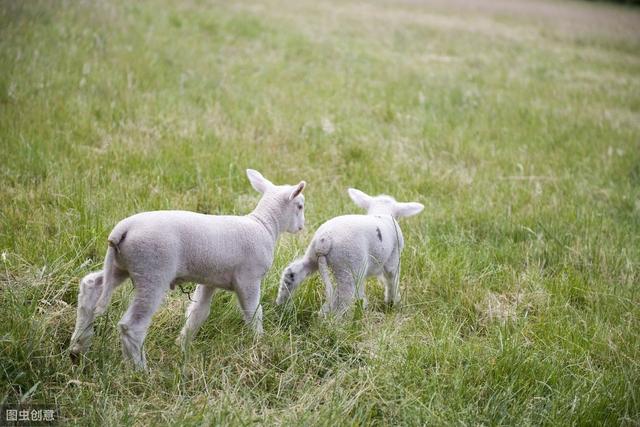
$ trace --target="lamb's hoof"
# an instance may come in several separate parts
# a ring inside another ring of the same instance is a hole
[[[69,356],[72,364],[74,365],[78,365],[82,356],[83,353],[77,344],[74,344],[69,350]]]
[[[276,305],[278,306],[282,305],[287,302],[289,298],[284,296],[282,292],[280,292],[275,301]]]
[[[190,340],[185,336],[181,334],[176,338],[175,343],[183,352],[186,352],[190,343]]]
[[[400,308],[401,304],[401,302],[399,301],[385,301],[385,303],[383,309],[385,312],[389,312],[396,309]]]
[[[322,319],[327,319],[329,315],[331,312],[331,310],[328,304],[323,304],[321,308],[318,312],[318,316]]]
[[[129,361],[125,365],[127,369],[134,373],[145,374],[147,374],[151,372],[151,371],[146,364],[137,363]]]
[[[262,326],[261,325],[257,325],[251,324],[250,327],[252,335],[254,340],[260,340],[264,335],[264,330]]]

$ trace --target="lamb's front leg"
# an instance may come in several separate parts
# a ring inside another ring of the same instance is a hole
[[[194,293],[193,301],[190,304],[185,314],[186,320],[184,325],[176,342],[180,345],[184,352],[200,327],[209,316],[212,298],[217,289],[215,287],[198,284]]]
[[[239,303],[243,312],[244,319],[247,325],[250,325],[257,335],[263,335],[262,316],[262,307],[260,304],[260,279],[249,279],[245,278],[236,281],[235,288]]]

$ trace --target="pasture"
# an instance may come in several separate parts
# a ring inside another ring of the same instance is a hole
[[[588,424],[637,425],[640,419],[640,8],[580,1],[347,1],[275,0],[207,1],[4,1],[0,10],[0,402],[57,406],[66,423],[81,425],[231,424],[298,425],[477,425]],[[75,367],[65,352],[73,329],[79,278],[102,265],[108,232],[121,219],[138,211],[180,209],[216,214],[248,214],[258,199],[244,173],[250,166],[278,184],[306,180],[306,230],[280,238],[273,266],[262,284],[265,336],[255,340],[230,293],[215,296],[210,317],[184,356],[175,343],[189,298],[178,290],[171,293],[155,317],[145,344],[150,373],[131,372],[122,362],[116,325],[133,291],[130,281],[118,288],[108,312],[98,322],[92,351]],[[287,306],[274,305],[281,270],[304,250],[316,228],[332,216],[359,212],[345,191],[352,186],[371,194],[387,193],[402,201],[420,201],[426,210],[401,222],[406,244],[402,260],[402,307],[385,308],[381,285],[368,281],[369,308],[357,307],[344,321],[322,320],[316,315],[324,298],[319,277],[305,282]]]

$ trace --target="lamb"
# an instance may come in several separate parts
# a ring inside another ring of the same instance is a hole
[[[397,304],[400,300],[399,284],[400,258],[404,243],[403,236],[396,219],[415,215],[422,211],[424,207],[421,203],[400,203],[390,196],[382,195],[372,197],[359,190],[350,188],[348,192],[352,200],[359,206],[367,211],[367,215],[348,215],[336,217],[324,223],[316,232],[303,257],[291,263],[283,272],[276,302],[281,304],[287,301],[295,290],[306,277],[318,270],[325,287],[326,301],[321,310],[321,314],[334,313],[341,316],[349,308],[355,296],[366,304],[364,278],[376,275],[385,288],[385,302]],[[332,272],[337,284],[334,291],[329,272]]]
[[[252,187],[263,195],[254,211],[244,216],[216,216],[184,211],[157,211],[140,213],[127,218],[118,223],[108,237],[109,246],[106,253],[103,270],[88,274],[80,281],[76,325],[71,339],[70,354],[74,360],[90,348],[95,317],[105,312],[115,288],[128,278],[132,279],[135,289],[134,297],[122,319],[118,322],[124,359],[132,362],[137,369],[145,369],[146,363],[143,345],[151,319],[168,290],[183,282],[189,281],[198,283],[193,300],[187,310],[185,324],[177,340],[185,348],[209,314],[212,297],[216,290],[221,289],[236,292],[246,322],[258,335],[262,334],[262,308],[260,304],[260,283],[271,266],[278,237],[284,232],[297,233],[304,228],[304,180],[296,185],[274,185],[257,171],[248,168],[247,175]]]

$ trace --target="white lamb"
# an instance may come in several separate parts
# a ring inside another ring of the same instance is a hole
[[[276,303],[281,304],[290,298],[293,292],[308,275],[318,270],[325,286],[326,300],[321,311],[324,314],[331,312],[342,314],[349,308],[355,295],[366,305],[364,281],[366,277],[376,276],[385,285],[385,303],[397,303],[401,300],[398,287],[400,270],[400,258],[404,243],[403,237],[396,219],[415,215],[422,211],[424,207],[421,203],[400,203],[390,196],[382,195],[373,197],[351,187],[348,191],[351,198],[356,204],[367,211],[367,215],[347,215],[334,218],[324,223],[316,232],[303,257],[291,263],[283,272]],[[332,273],[337,283],[334,291],[329,274]]]
[[[297,233],[304,227],[304,180],[295,186],[285,185],[276,186],[255,170],[247,169],[247,175],[254,189],[263,194],[255,210],[246,216],[216,216],[184,211],[162,211],[146,212],[131,216],[119,222],[111,232],[103,270],[87,274],[80,283],[76,325],[71,341],[70,351],[73,358],[87,351],[91,343],[94,318],[105,311],[114,289],[130,276],[134,284],[135,294],[119,325],[124,358],[133,362],[136,368],[145,368],[146,362],[143,345],[151,319],[168,290],[183,282],[198,282],[193,301],[187,309],[186,321],[179,338],[184,348],[209,315],[211,299],[216,288],[236,292],[246,323],[251,324],[257,335],[262,333],[262,308],[260,304],[260,285],[262,279],[271,266],[278,237],[283,232]]]

